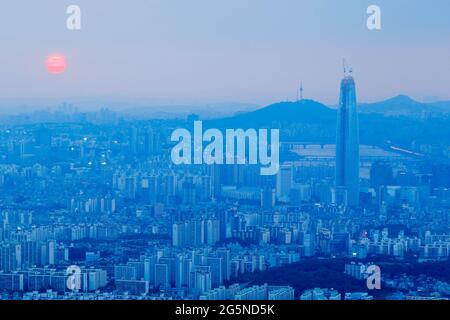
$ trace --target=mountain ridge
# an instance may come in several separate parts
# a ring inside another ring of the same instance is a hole
[[[274,103],[252,111],[246,112],[240,112],[231,116],[213,119],[212,122],[217,125],[235,125],[246,127],[250,124],[254,125],[263,126],[273,122],[286,123],[296,122],[299,123],[325,123],[336,120],[336,107],[330,107],[318,101],[310,99],[303,99],[298,101],[286,101]],[[358,103],[358,113],[362,115],[379,115],[387,117],[394,117],[403,116],[416,118],[426,116],[434,116],[439,115],[450,116],[450,101],[441,101],[429,103],[424,103],[417,101],[407,95],[401,94],[382,101],[370,103]]]
[[[369,105],[364,104],[358,105],[360,136],[361,143],[376,145],[383,145],[387,140],[400,146],[410,147],[411,142],[450,143],[450,102],[445,102],[426,104],[428,108],[438,105],[437,110],[445,110],[436,116],[432,112],[424,113],[430,115],[424,117],[423,104],[403,95],[399,95],[379,104]],[[314,141],[328,143],[334,143],[336,134],[337,110],[313,100],[307,99],[299,101],[275,103],[252,112],[242,113],[229,117],[204,121],[204,127],[224,129],[229,128],[267,128],[280,129],[284,141]],[[406,105],[409,109],[409,113],[403,111]],[[369,107],[379,108],[372,112]],[[389,111],[383,113],[383,107]]]
[[[381,114],[385,116],[409,116],[420,117],[426,115],[437,115],[439,114],[450,115],[450,101],[441,101],[426,103],[417,101],[406,95],[401,94],[383,101],[368,103],[362,103],[358,105],[360,113],[373,114]]]
[[[255,126],[267,126],[273,122],[286,123],[296,122],[297,123],[318,123],[322,124],[327,123],[330,121],[335,121],[336,115],[336,111],[317,101],[309,99],[304,99],[299,101],[291,102],[287,101],[275,103],[251,112],[240,113],[230,117],[223,118],[212,120],[210,123],[221,126],[233,126],[248,127],[248,125]]]

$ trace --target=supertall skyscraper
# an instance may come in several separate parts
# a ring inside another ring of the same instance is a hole
[[[355,83],[353,78],[351,72],[344,68],[345,75],[341,82],[340,97],[340,102],[338,111],[337,128],[336,157],[336,202],[339,204],[345,203],[351,206],[359,206],[359,129],[357,109]]]

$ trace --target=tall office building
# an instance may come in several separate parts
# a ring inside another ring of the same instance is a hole
[[[276,196],[279,201],[288,201],[289,195],[290,192],[293,185],[293,166],[289,164],[287,165],[280,165],[280,169],[277,175],[276,180]]]
[[[165,263],[157,263],[159,264],[155,264],[155,286],[164,288],[168,288],[169,287],[170,273],[169,269],[169,265]]]
[[[345,76],[341,82],[340,97],[340,102],[338,111],[337,130],[336,157],[336,189],[345,191],[347,197],[339,197],[342,199],[346,199],[347,205],[354,206],[359,206],[359,130],[357,108],[355,82],[350,72],[345,72]]]
[[[222,185],[221,176],[222,174],[220,165],[214,164],[215,165],[208,166],[208,174],[211,178],[211,182],[212,192],[213,197],[217,199],[220,198],[221,190],[221,183]]]
[[[134,126],[130,128],[130,137],[129,135],[130,140],[129,145],[130,151],[132,154],[136,154],[138,150],[138,129]]]
[[[146,134],[145,132],[144,141],[144,146],[146,154],[151,156],[152,155],[159,155],[161,152],[161,140],[159,132],[151,128],[148,128]]]
[[[261,191],[261,208],[265,210],[272,210],[275,205],[276,201],[276,194],[275,189],[271,188],[272,187],[265,186]]]
[[[177,222],[173,224],[172,229],[172,245],[175,247],[184,247],[185,243],[185,233],[186,235],[185,226],[186,224],[183,222]]]
[[[205,222],[205,241],[207,245],[214,246],[219,240],[220,242],[220,225],[219,220],[215,218],[210,218],[212,219],[207,219]]]

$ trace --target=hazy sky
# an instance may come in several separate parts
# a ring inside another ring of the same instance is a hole
[[[49,98],[63,100],[74,97],[142,99],[183,103],[233,101],[262,104],[295,98],[298,85],[303,80],[306,97],[334,105],[338,100],[339,82],[342,75],[342,58],[346,57],[353,67],[360,101],[372,101],[386,98],[402,93],[420,100],[426,95],[450,100],[450,0],[173,0],[2,0],[0,8],[0,99],[20,100]],[[67,61],[67,71],[60,75],[48,74],[45,68],[46,57],[53,53],[63,54]],[[82,31],[69,31],[66,27],[66,7],[71,4],[78,4],[82,11]],[[371,4],[378,4],[382,10],[382,31],[369,31],[366,26],[366,8]]]

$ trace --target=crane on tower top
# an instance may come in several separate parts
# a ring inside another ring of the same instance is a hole
[[[304,91],[303,86],[303,82],[301,81],[299,92],[300,92],[300,101],[304,100],[303,99],[303,93]]]
[[[344,76],[352,76],[353,70],[352,68],[348,66],[345,57],[343,60],[343,64]]]

